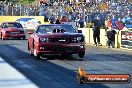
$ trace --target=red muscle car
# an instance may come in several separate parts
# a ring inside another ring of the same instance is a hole
[[[39,25],[34,33],[32,32],[27,33],[32,35],[30,35],[29,39],[28,37],[28,49],[30,54],[35,56],[37,58],[35,59],[40,59],[40,56],[43,54],[60,54],[64,55],[79,54],[77,55],[81,58],[83,58],[85,54],[85,39],[83,34],[82,33],[78,33],[72,26],[73,25],[63,24],[49,24],[45,25]]]
[[[1,24],[0,29],[0,38],[4,40],[4,39],[11,38],[15,38],[22,39],[20,38],[25,39],[26,38],[24,30],[21,24],[16,22],[5,22]]]

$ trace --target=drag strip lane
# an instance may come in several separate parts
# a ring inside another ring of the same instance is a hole
[[[23,74],[29,79],[35,83],[38,86],[42,88],[86,88],[130,88],[131,86],[131,84],[112,85],[110,84],[95,84],[81,85],[81,86],[76,83],[76,79],[75,78],[77,70],[79,65],[82,65],[87,72],[90,73],[95,74],[100,73],[127,73],[131,74],[131,72],[130,70],[132,66],[131,61],[131,55],[130,53],[122,52],[117,52],[110,50],[98,48],[92,46],[88,46],[87,49],[87,51],[84,60],[82,60],[75,55],[72,57],[62,57],[58,55],[56,56],[47,56],[48,60],[46,59],[38,61],[39,60],[35,60],[35,58],[29,55],[26,43],[28,42],[25,40],[15,40],[11,41],[6,40],[3,45],[0,39],[0,56],[1,56],[9,63],[13,66]],[[126,54],[124,55],[128,58],[125,62],[125,57],[124,57],[121,59],[116,58],[112,56],[109,57],[109,55],[115,54],[117,56],[116,54]],[[125,68],[126,66],[126,70],[122,70]],[[101,59],[98,57],[102,57]],[[118,62],[119,60],[120,62],[120,63]],[[113,67],[110,66],[112,65]],[[121,62],[121,66],[120,64]]]
[[[33,58],[34,57],[29,56],[29,54],[20,50],[17,48],[10,46],[6,45],[2,45],[4,46],[1,46],[2,50],[0,50],[0,54],[7,62],[13,66],[28,78],[32,81],[38,86],[41,88],[78,88],[79,86],[76,82],[75,76],[76,74],[75,72],[66,68],[61,67],[55,64],[56,63],[51,63],[50,61],[46,60],[42,60],[38,61]],[[97,88],[99,87],[97,86],[101,86],[102,88],[106,87],[107,88],[106,86],[101,84],[97,85],[92,85],[93,84],[89,85],[84,85],[80,87],[85,88],[90,87]]]

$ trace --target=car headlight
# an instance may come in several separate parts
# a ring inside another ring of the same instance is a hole
[[[86,41],[85,40],[85,37],[84,36],[82,37],[77,37],[77,41],[82,42]]]
[[[72,37],[71,40],[73,42],[77,42],[77,38],[76,37]]]
[[[77,39],[79,42],[82,38],[83,37],[77,37]]]
[[[40,42],[48,42],[50,40],[47,38],[39,38]]]

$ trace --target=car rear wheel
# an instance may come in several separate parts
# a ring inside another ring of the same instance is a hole
[[[32,57],[33,55],[33,54],[30,48],[29,51],[29,52]]]
[[[1,39],[3,40],[7,39],[3,37],[1,33]]]
[[[33,53],[29,46],[29,41],[28,43],[28,47],[29,53],[32,57],[33,55]]]
[[[84,58],[85,53],[80,53],[77,55],[81,58]]]
[[[0,39],[2,39],[2,33],[0,33]]]
[[[40,54],[37,54],[37,52],[35,48],[34,49],[34,55],[37,60],[41,59],[40,58]]]
[[[25,40],[27,38],[24,37],[21,39]]]
[[[0,39],[4,40],[3,36],[2,35],[2,31],[0,34]]]

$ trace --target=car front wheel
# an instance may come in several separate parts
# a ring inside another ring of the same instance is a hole
[[[35,48],[34,49],[34,55],[36,59],[40,59],[40,54],[37,54],[37,52]]]
[[[24,37],[21,39],[25,40],[27,38]]]
[[[84,58],[85,53],[80,53],[77,55],[81,58]]]
[[[33,55],[33,54],[30,48],[29,51],[29,52],[32,57]]]

